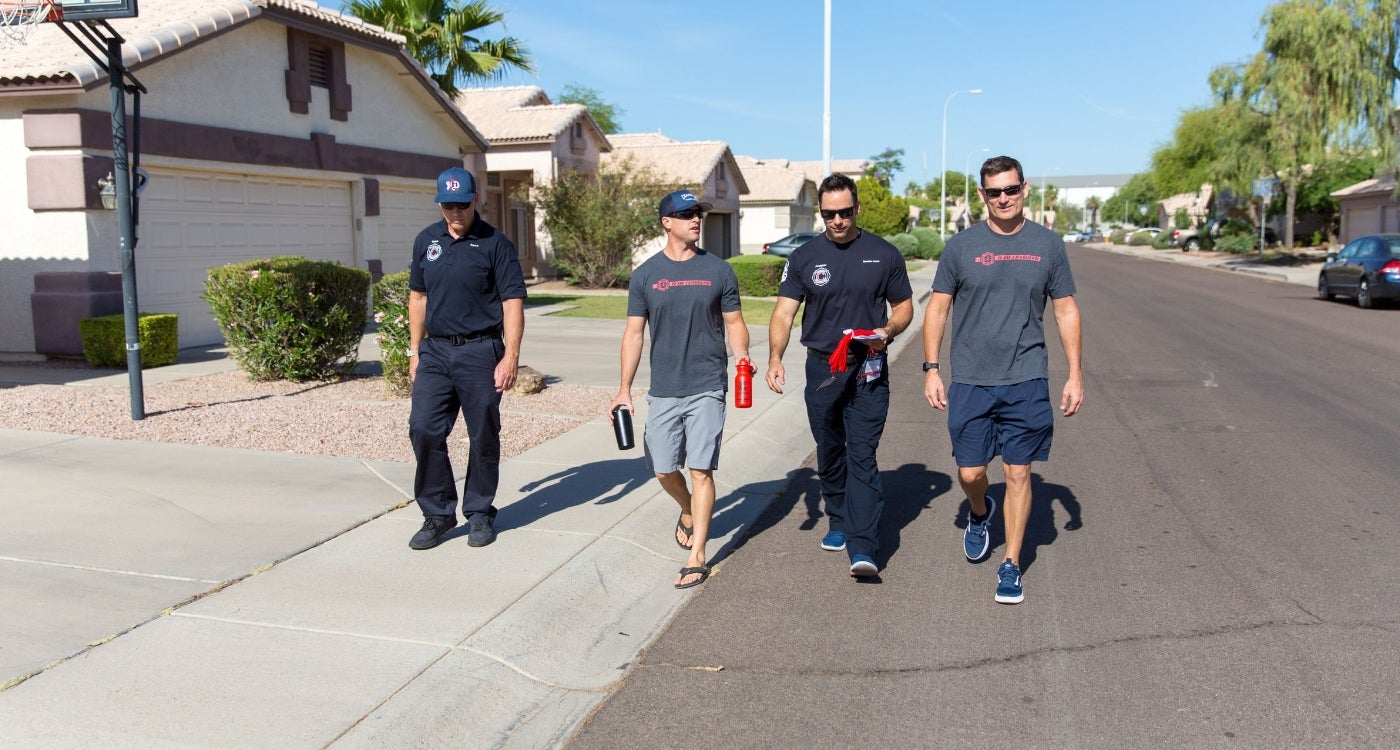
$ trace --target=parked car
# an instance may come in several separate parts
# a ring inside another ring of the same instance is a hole
[[[798,247],[821,234],[820,232],[801,232],[792,234],[770,243],[764,243],[762,253],[783,257],[787,257]]]
[[[1353,297],[1360,308],[1373,308],[1378,301],[1400,298],[1400,234],[1365,235],[1347,244],[1339,253],[1329,254],[1319,274],[1317,294],[1319,299],[1331,300],[1340,295]]]
[[[1078,243],[1081,239],[1081,230],[1073,230],[1065,233],[1062,240],[1066,243]]]
[[[1183,252],[1199,250],[1202,246],[1201,237],[1201,231],[1199,227],[1191,227],[1189,228],[1172,230],[1171,235],[1170,244],[1174,246],[1180,246]]]
[[[1134,230],[1128,234],[1129,236],[1146,233],[1150,238],[1155,238],[1164,231],[1158,227],[1144,227]]]

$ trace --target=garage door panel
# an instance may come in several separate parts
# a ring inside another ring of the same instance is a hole
[[[343,182],[328,182],[227,174],[206,174],[176,170],[152,169],[152,180],[141,201],[141,241],[137,256],[138,296],[143,312],[176,312],[179,316],[181,347],[222,342],[222,338],[201,295],[209,270],[226,264],[279,255],[299,255],[354,265],[350,184]]]
[[[380,214],[377,227],[382,269],[386,274],[406,270],[410,267],[413,240],[423,228],[441,219],[441,215],[435,201],[436,194],[435,186],[430,184],[421,187],[381,185],[380,198]]]

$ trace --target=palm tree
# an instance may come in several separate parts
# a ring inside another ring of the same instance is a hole
[[[1096,196],[1091,196],[1085,201],[1085,207],[1090,213],[1089,226],[1097,226],[1098,212],[1102,205],[1101,200]]]
[[[511,68],[531,73],[535,72],[533,61],[526,46],[519,40],[509,36],[494,40],[477,38],[473,33],[496,24],[504,24],[504,13],[487,5],[486,0],[476,0],[461,6],[451,0],[349,0],[344,7],[360,19],[404,36],[406,50],[424,66],[442,89],[450,96],[457,92],[459,81],[474,79],[497,81]]]

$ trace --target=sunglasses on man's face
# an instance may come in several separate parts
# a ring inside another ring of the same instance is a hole
[[[697,218],[703,218],[704,212],[699,209],[687,209],[681,211],[675,212],[669,215],[669,217],[687,221]]]
[[[983,191],[987,198],[992,199],[996,199],[1000,197],[1004,194],[1011,197],[1019,195],[1024,187],[1024,182],[1001,188],[983,188]]]
[[[465,211],[471,208],[472,203],[456,202],[445,202],[440,204],[443,209],[449,211]]]
[[[839,217],[843,219],[849,219],[853,217],[855,213],[855,206],[845,208],[830,210],[824,209],[820,210],[820,214],[824,220],[829,221]]]

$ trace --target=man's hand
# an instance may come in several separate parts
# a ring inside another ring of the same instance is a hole
[[[619,391],[608,407],[606,411],[610,424],[614,421],[614,412],[618,406],[625,407],[631,413],[635,414],[633,403],[629,390],[625,389]]]
[[[766,381],[769,388],[776,393],[781,394],[784,392],[782,387],[785,383],[785,370],[781,360],[773,360],[770,364],[766,374]]]
[[[408,375],[411,383],[416,380],[416,372],[419,362],[419,357],[416,355],[409,357],[408,370]]]
[[[1080,409],[1084,400],[1084,391],[1082,383],[1079,379],[1069,379],[1064,386],[1060,408],[1065,417],[1074,416]]]
[[[513,356],[508,352],[495,367],[494,374],[495,390],[500,393],[510,389],[516,382],[518,371],[518,357]]]
[[[924,393],[931,407],[946,412],[947,402],[944,384],[938,370],[929,370],[926,374]]]

